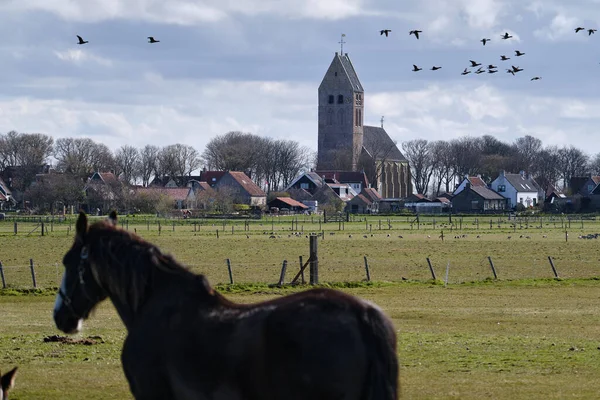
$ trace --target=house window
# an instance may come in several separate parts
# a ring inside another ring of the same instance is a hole
[[[521,196],[519,199],[519,203],[522,204],[523,204],[523,199]]]
[[[307,183],[301,183],[300,186],[301,189],[309,189],[309,184]]]
[[[537,204],[537,199],[535,198],[533,198],[533,206],[535,207]]]
[[[338,95],[338,99],[337,103],[339,104],[343,104],[344,100],[344,96],[342,95]]]
[[[474,200],[472,201],[471,202],[471,209],[474,210],[479,209],[479,201],[475,200]]]
[[[498,192],[505,192],[506,190],[506,186],[504,185],[499,185],[498,188]]]
[[[330,104],[334,104],[334,95],[329,95],[328,98],[328,103]]]

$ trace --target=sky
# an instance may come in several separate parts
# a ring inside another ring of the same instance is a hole
[[[233,130],[281,139],[292,139],[316,151],[317,145],[317,90],[344,33],[344,52],[348,53],[365,90],[365,125],[379,125],[383,115],[386,132],[399,143],[414,139],[442,140],[490,134],[507,143],[527,134],[539,138],[546,145],[575,145],[591,155],[596,153],[597,128],[600,117],[600,34],[574,33],[574,27],[596,28],[600,27],[600,0],[421,0],[417,1],[367,0],[0,0],[0,132],[44,133],[55,137],[89,137],[114,149],[123,146],[190,144],[201,152],[210,139]],[[460,75],[471,60],[500,67],[497,74]],[[504,71],[513,65],[524,69],[514,76]],[[422,30],[419,40],[407,33],[414,29]],[[75,35],[80,35],[90,43],[79,46]],[[380,29],[392,29],[388,38],[379,34]],[[154,36],[160,43],[148,44],[146,36]],[[502,33],[509,32],[514,38],[502,41]],[[480,41],[483,37],[492,39],[484,47]],[[412,73],[413,63],[424,69]],[[509,61],[500,61],[500,55],[511,57]],[[515,58],[515,49],[526,54]],[[428,70],[434,65],[443,67],[437,71]]]

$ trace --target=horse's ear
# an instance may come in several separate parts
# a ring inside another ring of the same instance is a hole
[[[14,385],[17,369],[19,367],[16,367],[1,377],[1,387],[4,392],[5,397],[9,389],[11,389]]]
[[[110,223],[114,226],[117,226],[117,214],[115,210],[112,210],[109,214],[108,219]]]
[[[83,241],[85,234],[87,231],[88,222],[86,214],[82,211],[81,210],[78,219],[76,223],[76,238],[77,238]]]

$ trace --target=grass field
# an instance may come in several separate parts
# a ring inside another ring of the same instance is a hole
[[[235,301],[252,302],[280,296],[302,288],[269,288],[266,284],[278,281],[282,260],[288,260],[288,279],[298,270],[298,256],[308,257],[308,233],[325,231],[319,242],[320,282],[360,282],[342,290],[376,302],[392,318],[398,330],[403,398],[452,399],[478,399],[482,398],[529,399],[597,398],[600,391],[600,314],[598,310],[600,287],[600,249],[595,239],[581,239],[577,237],[600,232],[600,224],[594,220],[570,221],[556,219],[510,221],[494,218],[491,225],[468,217],[450,227],[447,220],[421,219],[419,227],[404,217],[389,222],[382,217],[382,230],[378,218],[342,224],[323,224],[300,217],[296,228],[288,218],[253,221],[245,227],[243,221],[202,221],[202,225],[193,225],[193,221],[162,222],[160,233],[156,221],[122,220],[123,226],[156,244],[196,271],[205,273],[213,284],[229,282],[225,259],[230,258],[236,286],[220,286]],[[120,367],[120,350],[125,332],[110,303],[103,303],[77,339],[92,337],[93,345],[44,342],[44,337],[58,334],[51,317],[55,291],[51,289],[27,295],[15,289],[32,287],[28,259],[34,259],[38,287],[56,287],[62,274],[61,259],[73,240],[68,221],[54,224],[42,238],[38,223],[20,221],[17,236],[11,221],[0,222],[0,258],[9,288],[0,292],[0,369],[5,370],[14,365],[21,366],[13,399],[131,399]],[[365,279],[364,256],[368,258],[373,284],[359,283]],[[552,256],[562,280],[554,280],[547,257]],[[431,257],[439,282],[432,282],[426,258]],[[494,282],[487,256],[494,260],[499,279]],[[449,262],[448,286],[441,285]],[[444,229],[445,241],[438,237]]]
[[[600,388],[600,316],[598,312],[600,280],[531,281],[469,284],[449,286],[414,283],[400,283],[343,290],[378,303],[391,316],[397,328],[403,399],[478,399],[485,398],[508,399],[597,399]],[[19,364],[20,370],[13,399],[131,399],[120,365],[120,348],[125,335],[121,322],[109,303],[104,303],[88,322],[79,338],[93,337],[98,343],[93,345],[44,343],[44,337],[58,334],[51,317],[54,295],[8,296],[0,296],[0,367],[4,369]],[[257,292],[229,294],[236,301],[253,302],[289,293],[291,289],[269,289],[264,287]]]

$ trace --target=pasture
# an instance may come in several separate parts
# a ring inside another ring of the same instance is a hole
[[[265,219],[245,225],[243,221],[205,221],[199,226],[190,221],[163,221],[159,232],[156,221],[129,221],[128,227],[208,278],[235,301],[252,302],[280,296],[302,288],[272,288],[267,285],[278,280],[283,259],[289,262],[286,282],[299,270],[298,256],[308,259],[308,232],[325,232],[319,243],[319,270],[321,282],[376,302],[392,318],[398,331],[402,398],[467,399],[492,398],[517,399],[597,398],[600,390],[600,317],[598,313],[600,250],[595,239],[577,239],[581,236],[600,232],[600,226],[595,220],[569,223],[563,220],[531,221],[511,226],[509,221],[494,219],[491,225],[465,218],[451,227],[431,219],[411,227],[409,219],[401,216],[389,226],[384,218],[380,230],[377,216],[364,221],[322,224],[301,217],[293,229],[291,218]],[[42,237],[33,222],[19,222],[19,232],[14,236],[12,221],[0,222],[0,258],[9,288],[0,292],[0,369],[21,366],[12,399],[80,399],[131,398],[120,365],[120,350],[125,331],[111,304],[105,302],[87,323],[82,334],[72,343],[45,341],[58,334],[51,317],[55,291],[62,273],[61,259],[73,240],[68,221],[57,223]],[[29,258],[34,259],[38,287],[46,288],[31,295],[19,289],[31,288]],[[230,286],[225,259],[230,259],[236,285]],[[547,257],[552,255],[561,280],[554,279]],[[368,257],[372,282],[365,283],[364,255]],[[433,283],[425,257],[431,258],[438,280]],[[499,279],[493,282],[488,256],[493,258]],[[443,284],[448,263],[448,286]],[[444,242],[438,237],[444,229]],[[565,228],[569,235],[565,242]]]

